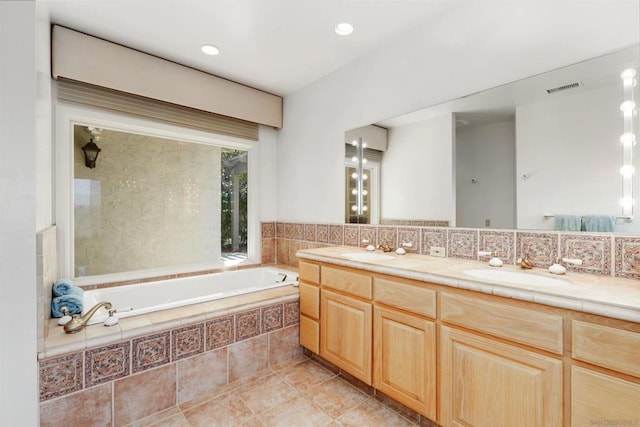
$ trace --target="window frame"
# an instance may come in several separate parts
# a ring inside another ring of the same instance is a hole
[[[248,173],[248,207],[247,258],[241,265],[260,264],[259,243],[256,230],[260,228],[257,203],[258,167],[259,163],[257,146],[258,142],[224,135],[220,135],[89,107],[60,102],[55,105],[54,156],[54,216],[57,229],[58,277],[73,278],[77,284],[94,284],[138,279],[201,271],[225,267],[224,261],[219,260],[203,263],[197,263],[93,276],[74,277],[75,250],[74,245],[74,173],[73,130],[75,125],[92,126],[119,131],[175,140],[183,142],[210,145],[247,151]]]

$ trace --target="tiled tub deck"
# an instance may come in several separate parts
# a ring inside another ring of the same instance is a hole
[[[113,328],[93,324],[77,335],[67,335],[52,320],[44,351],[39,356],[40,400],[40,426],[124,426],[154,414],[232,386],[265,370],[298,358],[303,353],[299,343],[299,296],[297,287],[288,286],[215,301],[123,319]]]

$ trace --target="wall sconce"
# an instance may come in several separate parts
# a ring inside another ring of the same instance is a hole
[[[95,168],[98,155],[101,150],[93,141],[93,138],[90,138],[90,141],[83,146],[82,150],[84,154],[85,162],[85,166],[91,169]]]

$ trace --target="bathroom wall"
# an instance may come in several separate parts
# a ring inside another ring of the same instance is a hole
[[[450,219],[453,207],[452,189],[453,185],[452,157],[453,149],[453,126],[451,113],[410,125],[389,129],[387,150],[384,154],[381,166],[381,218],[422,219],[427,218]]]
[[[50,181],[45,180],[46,171],[51,169],[50,144],[50,87],[48,81],[49,63],[48,22],[41,2],[27,1],[0,2],[0,107],[0,197],[2,204],[0,213],[0,326],[0,425],[8,425],[38,426],[38,385],[36,353],[38,338],[37,328],[38,310],[36,231],[50,225],[51,208],[42,206],[51,195]]]
[[[456,225],[464,227],[487,228],[515,228],[515,122],[512,120],[503,122],[474,126],[461,126],[456,129]],[[486,225],[485,220],[489,220],[490,224]]]
[[[623,131],[623,118],[619,108],[622,98],[622,85],[618,88],[605,88],[572,94],[559,94],[545,102],[523,105],[517,108],[517,128],[516,132],[518,228],[553,229],[555,221],[543,219],[543,214],[597,214],[622,215],[620,205],[622,179],[619,170],[622,165],[622,146],[618,139]],[[640,232],[640,222],[636,221],[628,225],[620,223],[616,231]],[[636,179],[635,198],[638,199],[638,180]],[[522,174],[527,174],[529,178],[523,179]],[[636,169],[640,166],[636,160]]]
[[[600,55],[617,47],[627,46],[638,40],[638,11],[629,14],[628,5],[599,2],[582,2],[578,12],[572,2],[471,2],[460,2],[458,8],[435,17],[433,21],[414,29],[333,73],[286,97],[284,104],[284,126],[278,136],[278,165],[287,165],[278,169],[278,219],[284,221],[321,222],[343,223],[343,136],[345,131],[372,123],[512,81]],[[601,22],[616,22],[617,31],[603,38]],[[540,38],[538,34],[559,34],[562,33],[562,44],[552,37]],[[292,196],[297,202],[291,205]]]
[[[75,276],[96,275],[205,262],[220,259],[220,190],[221,148],[103,129],[98,144],[101,149],[96,167],[92,169],[85,167],[81,149],[89,137],[84,127],[75,126],[75,166]]]

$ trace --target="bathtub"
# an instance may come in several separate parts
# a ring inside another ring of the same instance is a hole
[[[85,312],[99,302],[106,301],[111,303],[119,318],[139,315],[156,311],[169,309],[263,290],[277,287],[298,284],[298,273],[288,270],[271,267],[258,267],[231,271],[130,285],[84,291],[84,302]],[[95,313],[87,325],[103,322],[108,315],[108,311],[102,308]]]

